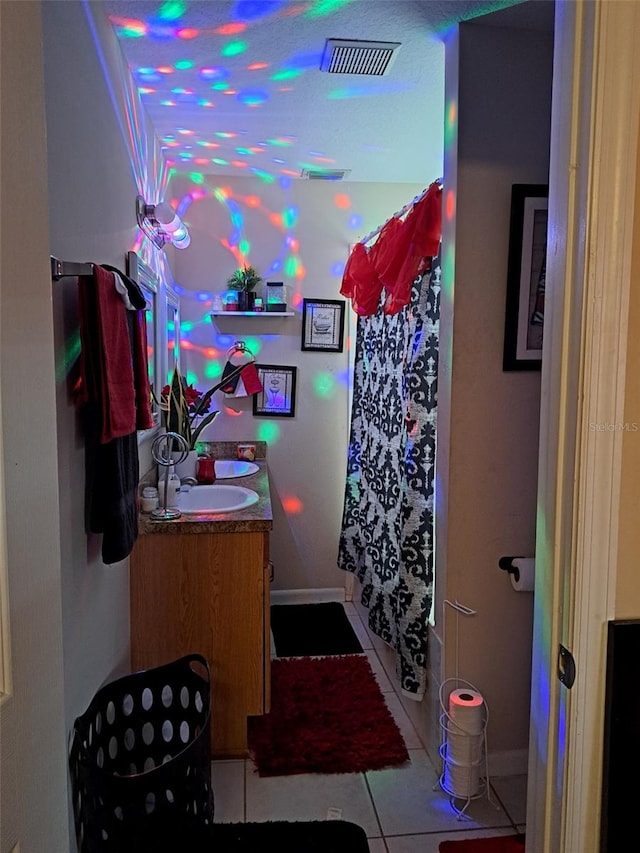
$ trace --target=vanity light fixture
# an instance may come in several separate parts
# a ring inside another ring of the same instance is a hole
[[[136,199],[136,216],[138,225],[145,235],[159,248],[163,248],[166,243],[170,243],[177,248],[181,249],[189,247],[190,242],[190,236],[186,227],[171,205],[166,202],[161,202],[157,204],[147,204],[142,196],[138,195]]]

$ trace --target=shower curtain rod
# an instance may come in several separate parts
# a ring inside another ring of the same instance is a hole
[[[52,279],[56,281],[63,277],[72,276],[85,276],[93,274],[94,267],[94,263],[88,263],[72,262],[60,260],[54,256],[50,256],[51,272]]]
[[[363,238],[357,241],[365,245],[381,232],[385,225],[394,218],[400,218],[406,214],[411,208],[414,205],[424,197],[430,187],[427,187],[409,203],[400,210],[396,212],[383,223]],[[442,177],[433,182],[442,186],[443,181]]]

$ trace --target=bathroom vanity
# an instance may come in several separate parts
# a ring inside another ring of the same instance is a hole
[[[211,668],[212,694],[211,744],[215,759],[247,756],[247,717],[268,713],[270,700],[270,594],[269,535],[272,519],[267,467],[264,459],[257,461],[259,470],[251,476],[224,481],[254,490],[260,495],[257,503],[245,509],[226,513],[202,513],[196,518],[184,516],[174,520],[154,520],[141,515],[141,533],[132,553],[130,566],[131,662],[133,671],[159,665],[196,651],[206,657]]]

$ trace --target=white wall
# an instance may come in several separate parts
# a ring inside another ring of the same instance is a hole
[[[182,367],[203,391],[220,379],[228,347],[238,338],[247,342],[259,363],[297,366],[297,398],[295,418],[261,418],[252,416],[250,399],[231,400],[218,393],[214,405],[222,412],[203,436],[214,440],[266,439],[274,515],[271,554],[275,570],[274,590],[344,587],[345,574],[336,567],[346,470],[349,411],[348,402],[348,347],[354,343],[347,340],[343,353],[301,352],[302,299],[343,299],[338,292],[350,245],[392,216],[438,176],[425,176],[424,185],[293,181],[268,185],[256,178],[225,179],[222,183],[210,178],[196,187],[185,176],[171,182],[172,197],[182,201],[193,191],[203,195],[184,210],[184,216],[192,235],[191,247],[175,254],[175,279],[180,288],[183,333]],[[229,207],[215,198],[222,187],[242,218],[242,236],[250,246],[248,261],[268,280],[285,281],[292,318],[217,317],[213,324],[209,315],[213,293],[226,290],[226,280],[236,268],[236,258],[222,243],[232,235]],[[281,259],[285,270],[269,271]]]
[[[54,349],[51,306],[51,283],[47,249],[47,189],[44,100],[39,3],[1,2],[0,7],[0,32],[1,178],[0,301],[1,307],[0,364],[3,458],[5,486],[12,685],[10,694],[0,699],[0,850],[9,851],[19,841],[23,853],[48,853],[69,850],[66,803],[66,739],[63,704],[60,553],[54,382]]]
[[[444,222],[445,258],[455,257],[455,264],[444,262],[441,335],[443,339],[439,399],[443,415],[438,427],[440,476],[444,481],[437,505],[437,634],[441,641],[443,599],[456,600],[478,612],[476,616],[459,618],[459,674],[481,690],[490,709],[489,740],[493,772],[525,772],[528,741],[532,638],[532,593],[516,593],[497,562],[502,555],[533,555],[535,546],[540,372],[502,372],[511,185],[515,183],[547,183],[548,175],[553,37],[549,34],[520,31],[471,23],[462,25],[447,45],[447,105],[453,105],[456,119],[450,131],[444,182],[456,214]],[[447,611],[443,677],[455,675],[455,613]]]
[[[65,260],[109,263],[124,270],[126,252],[136,246],[135,198],[138,192],[157,193],[162,174],[160,155],[145,116],[125,70],[117,40],[96,3],[86,7],[80,2],[47,2],[42,4],[44,49],[51,254]],[[63,279],[53,285],[53,329],[55,344],[56,413],[47,420],[57,427],[57,456],[59,465],[60,553],[54,551],[62,564],[62,610],[66,727],[69,731],[76,716],[83,711],[101,684],[129,670],[129,586],[128,559],[112,566],[101,563],[101,536],[86,534],[84,523],[84,443],[81,423],[72,401],[72,387],[77,375],[78,337],[77,285],[75,279]],[[132,138],[128,128],[133,128],[137,138]]]

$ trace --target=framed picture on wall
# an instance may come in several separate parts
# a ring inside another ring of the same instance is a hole
[[[505,331],[503,361],[503,371],[540,370],[541,366],[544,319],[548,208],[548,185],[514,184],[512,188],[505,319]]]
[[[325,300],[303,299],[302,326],[302,339],[301,350],[306,351],[319,351],[342,352],[344,340],[345,300]]]
[[[297,368],[294,366],[255,364],[263,390],[253,395],[253,415],[265,417],[294,417],[295,411],[296,378]]]

